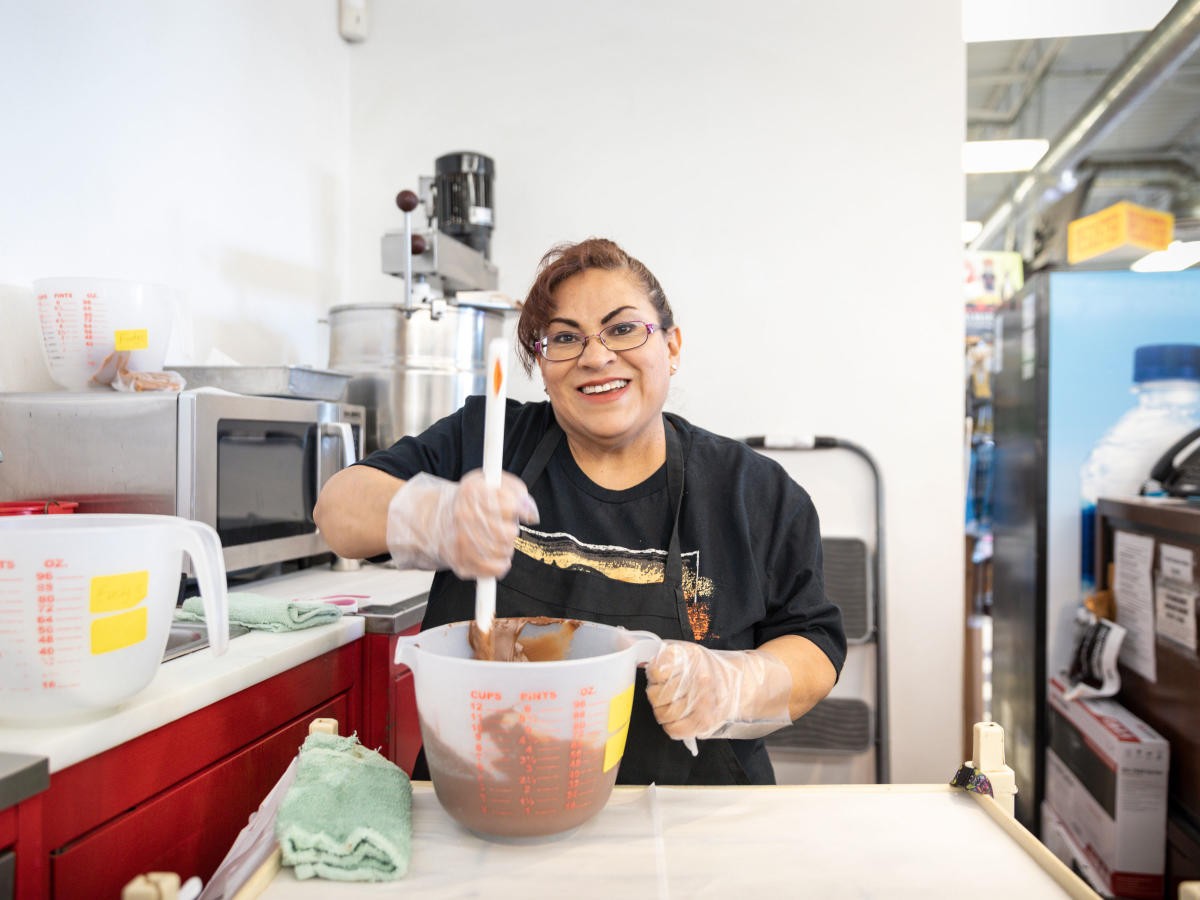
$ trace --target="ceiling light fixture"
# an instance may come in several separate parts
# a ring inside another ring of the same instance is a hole
[[[1145,273],[1154,272],[1171,272],[1184,270],[1200,262],[1200,241],[1183,242],[1174,240],[1165,250],[1152,252],[1132,263],[1130,267],[1133,271]]]
[[[1019,172],[1029,171],[1045,154],[1049,147],[1049,141],[1044,139],[1023,139],[1019,140],[973,141],[963,142],[962,159],[963,171],[968,174]]]
[[[982,230],[982,221],[965,221],[961,224],[962,240],[964,244],[969,243],[979,235]]]

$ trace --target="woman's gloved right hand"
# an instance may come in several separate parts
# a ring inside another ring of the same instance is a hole
[[[538,510],[523,481],[511,473],[503,472],[499,488],[488,487],[481,470],[473,470],[456,483],[423,472],[408,480],[391,499],[387,515],[387,546],[394,560],[401,568],[450,569],[460,578],[503,577],[509,570],[520,523],[535,524],[539,519]]]

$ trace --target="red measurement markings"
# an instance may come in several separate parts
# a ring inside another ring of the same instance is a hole
[[[97,296],[93,293],[87,293],[82,301],[83,327],[84,342],[86,347],[90,349],[94,346],[94,320],[93,301]]]
[[[471,733],[474,740],[475,776],[478,792],[478,800],[481,813],[487,814],[489,803],[483,752],[483,716],[484,704],[476,699],[469,704]],[[473,692],[471,696],[477,696],[479,692]]]
[[[54,670],[55,661],[57,596],[56,598],[56,577],[65,566],[64,560],[51,558],[43,561],[43,570],[35,572],[35,622],[38,648],[36,653],[43,664],[43,669],[40,679],[44,687],[56,685]]]
[[[56,294],[54,302],[54,320],[56,328],[55,330],[61,345],[65,345],[66,339],[66,323],[64,307],[61,297],[63,295]]]

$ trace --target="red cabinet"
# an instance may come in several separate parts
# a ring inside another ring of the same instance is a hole
[[[122,887],[139,873],[164,870],[208,880],[249,818],[294,757],[313,717],[335,717],[345,735],[361,729],[363,642],[355,641],[119,746],[51,775],[49,789],[18,806],[17,896],[21,898],[119,897]],[[0,846],[5,823],[0,819]]]
[[[11,807],[0,812],[0,900],[9,900],[14,895],[15,873],[15,853],[17,838],[17,812],[15,807]]]
[[[420,626],[403,620],[397,625],[394,620],[372,622],[368,617],[367,633],[364,637],[364,676],[363,680],[364,720],[360,739],[364,745],[376,749],[410,775],[421,745],[412,671],[407,667],[393,663],[397,641],[401,636],[416,633]],[[397,632],[390,631],[391,627],[404,628]]]
[[[33,822],[40,813],[40,807],[36,799],[49,786],[49,767],[47,758],[3,751],[0,755],[0,900],[12,900],[15,894],[16,858],[21,849],[19,841],[21,817]]]

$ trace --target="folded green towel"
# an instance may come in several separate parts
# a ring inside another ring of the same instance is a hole
[[[229,622],[253,629],[276,632],[291,631],[332,623],[342,616],[342,611],[339,607],[319,601],[280,600],[246,592],[230,592],[228,596]],[[176,611],[175,618],[184,621],[204,621],[203,606],[201,597],[192,597],[185,600],[181,608]]]
[[[280,804],[274,832],[280,844],[282,865],[292,866],[298,879],[315,877],[343,881],[382,881],[398,879],[407,873],[411,852],[411,782],[402,770],[376,752],[362,746],[357,739],[319,733],[309,735],[300,749],[295,780]]]

